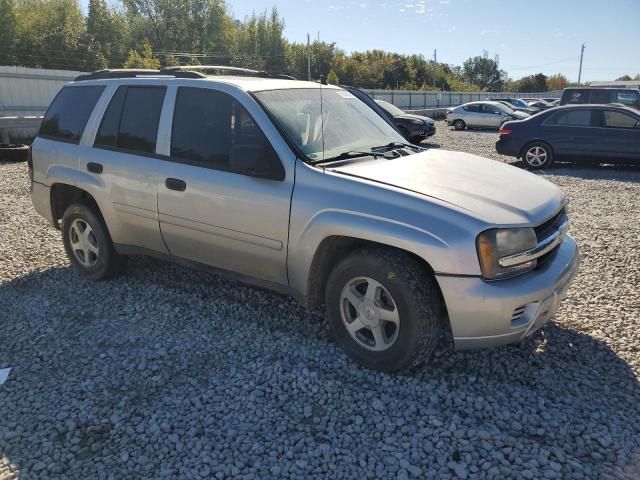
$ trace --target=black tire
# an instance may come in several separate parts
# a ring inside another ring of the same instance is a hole
[[[455,120],[452,125],[453,125],[454,129],[458,131],[464,130],[466,127],[466,125],[464,121],[459,119],[457,120]]]
[[[28,157],[29,147],[28,145],[16,144],[0,144],[0,161],[15,162],[20,162],[27,161]]]
[[[118,254],[115,250],[109,233],[100,214],[93,205],[79,203],[70,205],[64,212],[62,223],[63,242],[68,258],[75,269],[85,278],[96,281],[112,279],[123,273],[126,267],[128,257]],[[74,251],[81,252],[80,248],[75,250],[72,244],[72,239],[77,236],[72,230],[76,221],[78,225],[86,224],[91,228],[92,238],[91,243],[97,246],[97,254],[91,253],[89,263],[94,262],[89,265],[83,264],[79,258],[85,254],[77,255]]]
[[[426,361],[432,354],[439,340],[442,323],[440,315],[443,310],[443,301],[435,283],[435,278],[419,263],[409,255],[402,252],[384,248],[366,248],[351,254],[335,266],[329,277],[325,292],[325,303],[330,326],[337,343],[353,358],[366,367],[386,372],[391,372]],[[391,296],[399,317],[399,328],[394,342],[385,351],[373,351],[362,346],[349,332],[342,318],[342,303],[341,296],[343,289],[355,279],[361,277],[369,277],[378,282]]]
[[[526,145],[522,150],[522,159],[528,169],[535,170],[544,168],[548,168],[552,163],[554,158],[553,151],[550,145],[541,141],[535,141]],[[535,159],[534,154],[538,156],[537,160]],[[542,155],[544,155],[544,160],[542,161]]]

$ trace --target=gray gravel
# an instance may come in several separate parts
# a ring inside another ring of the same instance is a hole
[[[30,203],[25,164],[0,164],[0,368],[13,367],[7,382],[0,387],[0,480],[42,478],[302,478],[589,478],[640,479],[640,247],[640,168],[552,168],[543,174],[564,189],[570,199],[571,231],[582,247],[582,268],[554,321],[526,344],[474,352],[454,353],[440,347],[431,365],[389,376],[355,366],[332,341],[320,315],[312,315],[286,297],[233,283],[214,276],[144,258],[132,259],[127,277],[105,283],[85,283],[68,267],[59,233],[37,216]],[[430,141],[444,148],[462,150],[504,160],[494,153],[495,132],[450,132],[438,121],[438,133]]]

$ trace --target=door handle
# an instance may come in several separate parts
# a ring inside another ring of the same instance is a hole
[[[186,189],[186,183],[182,180],[174,178],[167,178],[165,181],[165,186],[169,189],[177,191],[185,191]]]
[[[89,172],[97,174],[101,174],[103,171],[103,165],[98,163],[92,162],[88,162],[90,163],[87,163],[86,167]]]

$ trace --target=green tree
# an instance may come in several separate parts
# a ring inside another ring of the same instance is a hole
[[[616,81],[630,81],[633,79],[628,75],[626,74],[618,78],[616,78]]]
[[[2,46],[0,49],[0,63],[5,64],[12,63],[14,53],[13,49],[15,44],[15,33],[16,18],[13,0],[0,0],[0,45]]]
[[[110,66],[114,66],[122,64],[123,56],[122,49],[128,37],[126,17],[114,9],[109,8],[105,0],[89,0],[87,23],[87,32],[98,45],[101,52],[107,60]]]
[[[463,75],[465,80],[485,90],[499,91],[502,87],[504,81],[505,73],[499,69],[498,63],[496,59],[490,59],[486,50],[482,56],[478,56],[467,59],[463,65]]]
[[[339,85],[339,79],[337,75],[333,69],[331,69],[328,74],[326,79],[328,84],[337,85]]]
[[[106,67],[106,61],[95,42],[87,35],[85,21],[81,8],[76,0],[15,0],[16,30],[16,55],[15,62],[22,65],[81,70],[89,70]]]
[[[124,63],[124,68],[154,69],[160,69],[160,60],[153,55],[151,44],[145,43],[143,47],[142,55],[135,50],[131,50],[128,57]]]
[[[547,77],[541,73],[536,74],[528,76],[522,78],[516,82],[516,87],[518,92],[534,93],[535,92],[543,92],[547,90]]]

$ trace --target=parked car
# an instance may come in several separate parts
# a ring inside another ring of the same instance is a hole
[[[551,104],[558,105],[560,101],[560,98],[550,97],[546,97],[541,99]]]
[[[558,107],[541,113],[524,120],[505,123],[500,131],[500,137],[495,147],[498,153],[523,159],[527,166],[533,169],[548,167],[558,157],[572,157],[582,160],[598,158],[611,161],[632,162],[640,162],[640,114],[631,108],[599,105],[578,105]]]
[[[368,367],[390,372],[428,358],[438,342],[443,325],[450,325],[456,348],[484,347],[521,341],[550,320],[578,267],[577,245],[569,235],[564,193],[545,179],[506,164],[463,153],[414,147],[355,96],[340,87],[266,77],[264,72],[240,76],[208,76],[208,67],[197,66],[145,71],[103,71],[81,76],[61,90],[48,109],[28,163],[33,204],[37,212],[62,231],[62,241],[73,269],[91,281],[112,278],[124,272],[128,255],[142,254],[215,271],[293,296],[310,308],[325,305],[328,321],[338,344],[351,356]]]
[[[560,101],[560,105],[595,104],[622,104],[640,110],[640,90],[631,88],[584,88],[565,88]]]
[[[526,113],[532,114],[537,113],[537,110],[529,106],[527,102],[522,99],[518,98],[490,98],[487,100],[494,101],[509,104],[513,109]]]
[[[542,111],[551,108],[555,107],[556,106],[552,104],[541,99],[531,101],[527,101],[529,107],[534,109],[537,111]]]
[[[392,117],[396,126],[402,133],[405,138],[413,143],[419,143],[428,137],[434,135],[436,131],[434,120],[428,117],[419,115],[405,113],[404,111],[390,103],[382,100],[375,100],[376,103]]]
[[[355,96],[362,101],[391,126],[399,132],[402,135],[406,137],[403,132],[398,129],[395,123],[394,118],[391,114],[384,109],[370,96],[365,92],[355,87],[344,85],[340,85],[340,87],[349,92]]]
[[[525,118],[530,115],[517,111],[499,102],[487,101],[479,101],[464,104],[454,108],[448,109],[445,118],[447,125],[452,126],[457,130],[463,130],[468,127],[485,128],[493,128],[498,129],[505,121]]]

